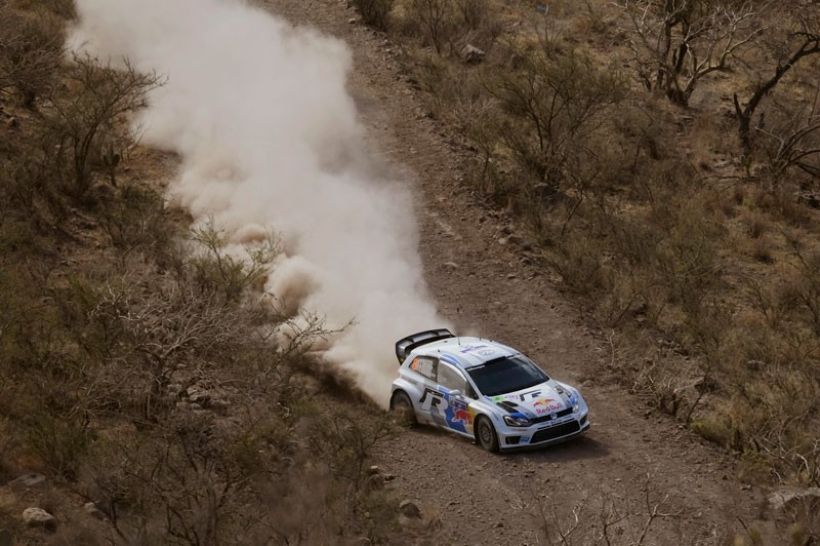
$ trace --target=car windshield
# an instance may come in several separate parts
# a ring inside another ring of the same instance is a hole
[[[467,369],[468,373],[482,394],[488,396],[493,396],[522,390],[539,384],[548,381],[549,377],[531,361],[522,355],[515,355],[491,360],[481,365]]]

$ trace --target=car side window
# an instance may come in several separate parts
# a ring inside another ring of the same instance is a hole
[[[467,389],[467,382],[461,373],[451,366],[442,362],[438,367],[438,384],[450,390],[459,390],[463,393],[466,393]]]
[[[432,380],[436,379],[438,361],[435,358],[423,356],[419,356],[414,358],[410,365],[410,368],[423,376]]]

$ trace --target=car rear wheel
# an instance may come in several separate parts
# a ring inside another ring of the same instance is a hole
[[[391,400],[390,409],[395,415],[398,421],[403,424],[409,426],[414,426],[417,422],[414,409],[411,401],[408,395],[402,391],[397,391],[393,396]]]
[[[476,439],[480,446],[484,449],[491,452],[497,452],[499,449],[499,444],[497,435],[494,427],[490,419],[484,416],[480,416],[477,422],[476,429]]]

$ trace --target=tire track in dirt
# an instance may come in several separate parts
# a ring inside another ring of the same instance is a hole
[[[648,414],[642,402],[619,386],[598,378],[610,359],[605,341],[585,327],[577,310],[568,304],[541,273],[523,262],[513,249],[498,243],[499,219],[479,206],[459,181],[461,158],[443,128],[427,117],[415,90],[403,76],[384,37],[348,20],[356,16],[344,0],[267,0],[261,3],[294,22],[311,24],[346,41],[353,51],[355,67],[349,85],[360,109],[375,151],[404,179],[413,181],[426,279],[443,313],[465,333],[479,333],[522,349],[558,378],[580,386],[591,407],[592,431],[580,440],[545,450],[494,456],[462,439],[428,429],[401,434],[380,453],[382,468],[396,476],[396,487],[406,495],[419,500],[424,511],[440,520],[442,541],[449,544],[538,544],[537,521],[528,515],[542,506],[557,504],[562,511],[586,502],[595,517],[603,499],[625,506],[643,501],[647,475],[651,476],[653,499],[669,495],[665,510],[677,516],[657,521],[648,544],[681,544],[711,544],[721,543],[741,518],[747,525],[758,518],[762,492],[746,489],[734,479],[733,465],[726,455],[668,419]]]

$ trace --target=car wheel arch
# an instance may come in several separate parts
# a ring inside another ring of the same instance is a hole
[[[397,396],[404,395],[408,400],[415,410],[415,405],[411,396],[405,389],[401,388],[396,388],[391,395],[390,400],[390,408],[392,409]]]
[[[479,425],[482,419],[487,419],[492,426],[492,418],[488,414],[484,413],[480,413],[475,416],[473,421],[474,425],[473,429],[473,433],[476,443],[480,443],[479,436],[479,429],[480,429]],[[493,424],[493,429],[495,428]]]

